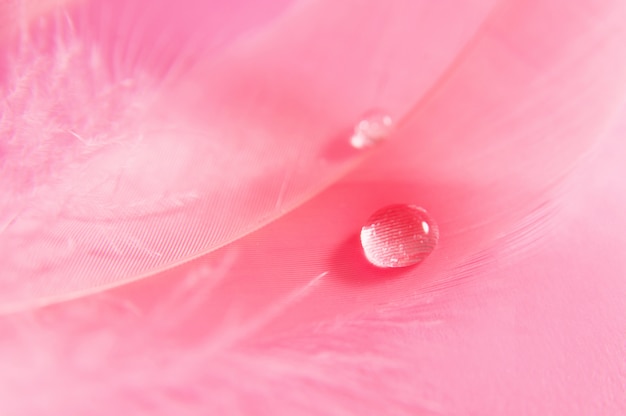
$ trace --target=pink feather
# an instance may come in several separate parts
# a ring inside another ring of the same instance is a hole
[[[0,414],[12,415],[394,414],[619,415],[626,413],[626,329],[625,184],[623,102],[626,95],[626,5],[616,0],[388,1],[327,0],[224,2],[81,1],[58,3],[0,2],[0,77],[0,265]],[[371,212],[396,201],[424,205],[440,225],[441,244],[421,266],[392,272],[369,267],[359,250],[358,231]],[[365,152],[348,147],[350,130],[371,109],[383,110],[398,121],[394,135],[383,145]]]

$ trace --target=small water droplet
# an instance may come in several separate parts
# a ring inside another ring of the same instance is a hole
[[[393,129],[394,125],[392,118],[388,115],[383,113],[371,113],[357,124],[349,141],[354,148],[361,149],[371,147],[387,139],[390,135]]]
[[[385,207],[375,212],[368,220],[366,225],[362,228],[360,237],[362,246],[367,260],[375,266],[385,268],[406,267],[420,263],[433,251],[438,242],[439,236],[438,227],[434,221],[424,209],[413,205],[397,204]]]

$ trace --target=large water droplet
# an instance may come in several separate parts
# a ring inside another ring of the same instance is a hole
[[[394,125],[392,118],[388,115],[383,113],[372,113],[357,124],[355,128],[354,133],[351,137],[350,142],[353,147],[359,149],[370,147],[386,140],[392,132]]]
[[[413,205],[398,204],[385,207],[375,212],[368,220],[366,225],[362,228],[360,236],[365,255],[369,262],[378,267],[386,268],[405,267],[417,264],[424,260],[434,249],[438,242],[439,236],[438,227],[434,221],[424,209]]]

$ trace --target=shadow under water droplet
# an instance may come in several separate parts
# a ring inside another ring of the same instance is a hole
[[[373,265],[366,259],[360,241],[359,234],[353,234],[340,245],[331,256],[329,260],[329,270],[332,276],[336,276],[347,283],[355,285],[369,284],[381,284],[392,279],[397,279],[402,276],[413,270],[415,266],[403,268],[380,268]]]
[[[327,145],[322,148],[320,156],[324,159],[333,162],[340,162],[349,159],[362,152],[362,150],[353,147],[350,141],[351,137],[354,133],[354,127],[341,129],[341,132],[331,139]]]

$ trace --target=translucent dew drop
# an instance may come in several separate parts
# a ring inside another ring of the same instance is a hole
[[[392,118],[388,115],[383,113],[373,113],[361,120],[356,126],[353,134],[350,139],[350,143],[354,148],[361,149],[371,147],[386,140],[390,135],[393,129],[394,125]]]
[[[367,260],[375,266],[383,268],[391,268],[412,266],[421,262],[434,250],[438,242],[439,234],[437,225],[427,212],[422,208],[412,205],[399,204],[388,206],[376,211],[362,228],[360,236],[362,246]]]

